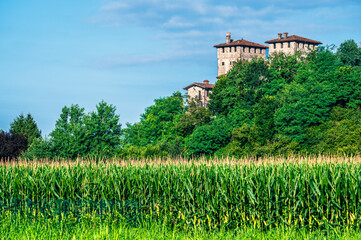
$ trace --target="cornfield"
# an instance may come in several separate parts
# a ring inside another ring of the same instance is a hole
[[[142,206],[142,217],[154,221],[161,220],[172,226],[191,226],[211,229],[224,228],[231,229],[252,227],[265,230],[283,226],[306,228],[311,230],[333,228],[337,227],[358,228],[361,223],[361,158],[343,159],[318,158],[314,159],[271,161],[255,161],[219,160],[209,161],[205,160],[191,161],[182,160],[150,161],[117,161],[101,162],[83,161],[62,163],[54,162],[31,162],[3,163],[0,167],[0,199],[30,199],[35,200],[44,199],[113,200],[140,201]]]

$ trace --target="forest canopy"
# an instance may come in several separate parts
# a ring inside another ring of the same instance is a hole
[[[99,103],[96,111],[88,114],[84,113],[84,109],[76,105],[64,108],[49,139],[33,138],[29,149],[23,153],[23,157],[54,157],[71,158],[91,156],[115,156],[127,158],[162,157],[172,157],[176,156],[195,157],[203,155],[214,156],[253,156],[298,154],[361,154],[361,48],[352,40],[347,40],[335,51],[329,48],[321,47],[307,54],[299,52],[293,55],[277,54],[270,56],[268,60],[258,58],[251,61],[238,61],[228,74],[220,77],[216,83],[210,96],[209,108],[200,107],[195,100],[188,99],[179,92],[155,100],[153,105],[147,107],[137,123],[127,125],[122,130],[119,121],[119,116],[115,114],[115,107],[104,102]]]

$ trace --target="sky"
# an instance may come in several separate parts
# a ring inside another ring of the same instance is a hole
[[[243,38],[247,40],[263,44],[268,40],[277,38],[277,33],[286,32],[323,42],[324,46],[333,44],[337,46],[349,38],[361,43],[361,0],[313,0],[309,1],[271,0],[236,1],[192,0],[125,0],[119,1],[97,0],[64,0],[60,1],[38,0],[27,1],[13,0],[0,0],[0,129],[8,131],[11,123],[18,115],[31,113],[45,137],[52,131],[63,107],[77,104],[87,112],[94,111],[98,103],[103,100],[116,107],[123,127],[126,122],[134,123],[138,121],[145,108],[153,104],[154,99],[169,96],[178,90],[185,94],[184,87],[194,82],[201,82],[206,79],[214,84],[217,74],[217,61],[216,50],[213,45],[225,42],[225,32],[231,32],[234,40]]]

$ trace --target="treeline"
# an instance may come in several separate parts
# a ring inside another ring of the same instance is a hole
[[[303,154],[361,154],[361,48],[352,40],[347,40],[336,50],[321,47],[316,51],[291,55],[278,54],[270,57],[270,62],[259,59],[238,62],[229,73],[218,80],[210,96],[209,109],[203,108],[193,101],[187,101],[178,91],[169,97],[156,99],[154,105],[146,108],[138,123],[126,124],[126,128],[121,129],[115,107],[104,102],[99,103],[97,111],[87,114],[77,105],[63,108],[62,113],[48,139],[34,138],[26,152],[21,155],[28,158],[70,158],[94,156],[116,156],[128,158],[190,156],[208,155],[213,156],[233,156],[237,157],[249,155],[256,156],[298,153]]]

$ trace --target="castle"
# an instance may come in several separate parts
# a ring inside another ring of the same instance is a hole
[[[269,47],[261,44],[242,39],[234,41],[231,37],[231,33],[226,33],[226,42],[214,46],[217,50],[218,70],[218,74],[217,78],[227,73],[237,61],[242,60],[250,61],[254,58],[260,58],[266,59],[266,52],[269,48],[269,56],[277,52],[282,52],[286,54],[293,54],[297,51],[301,51],[305,52],[317,49],[318,45],[322,44],[321,42],[295,35],[289,36],[287,32],[283,33],[278,33],[278,38],[264,42],[269,44]],[[188,98],[192,98],[198,100],[201,106],[207,107],[209,100],[209,94],[212,90],[215,84],[209,84],[209,80],[204,80],[204,83],[192,83],[183,89],[188,91]]]

